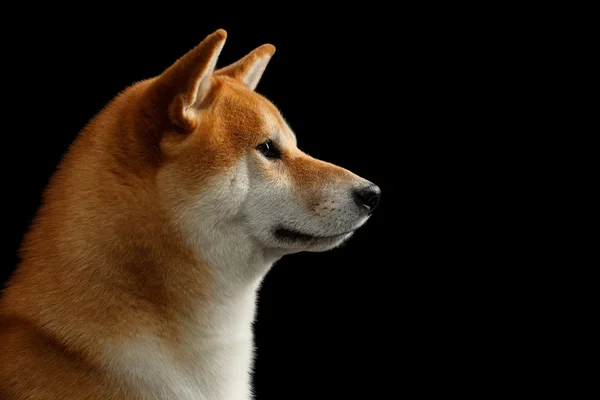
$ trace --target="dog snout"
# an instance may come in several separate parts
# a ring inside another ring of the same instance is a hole
[[[381,195],[381,191],[379,187],[374,184],[369,182],[369,183],[353,190],[353,196],[354,200],[358,206],[364,209],[370,213],[372,213],[379,203]]]

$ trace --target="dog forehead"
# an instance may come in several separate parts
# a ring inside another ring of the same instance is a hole
[[[269,100],[257,93],[246,88],[242,85],[236,82],[230,82],[228,78],[224,80],[216,106],[215,111],[223,128],[244,136],[248,138],[262,138],[266,135],[276,134],[280,134],[289,139],[295,141],[294,135],[279,111]]]

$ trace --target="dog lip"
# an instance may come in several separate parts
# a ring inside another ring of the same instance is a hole
[[[304,233],[291,229],[286,228],[282,226],[279,226],[274,229],[274,235],[277,239],[285,241],[301,241],[306,242],[314,240],[325,239],[331,239],[340,237],[354,232],[354,229],[344,232],[332,235],[322,236],[312,235]]]

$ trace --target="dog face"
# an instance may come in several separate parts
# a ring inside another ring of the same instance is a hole
[[[169,122],[161,133],[160,147],[164,158],[164,165],[158,177],[158,185],[174,216],[194,241],[202,241],[221,232],[237,240],[230,246],[250,245],[279,256],[300,251],[323,251],[336,247],[349,238],[355,230],[364,224],[379,201],[380,191],[377,186],[338,166],[312,158],[297,147],[296,136],[274,105],[254,91],[270,58],[276,49],[270,45],[261,46],[236,63],[215,72],[216,59],[225,41],[225,31],[217,31],[152,82],[149,97],[161,100],[153,102],[153,109],[166,107]]]

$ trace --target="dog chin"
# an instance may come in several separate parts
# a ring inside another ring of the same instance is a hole
[[[273,232],[273,236],[279,244],[281,248],[287,250],[288,253],[293,253],[302,251],[319,252],[327,251],[339,246],[350,238],[353,234],[355,230],[353,230],[334,235],[312,235],[289,229],[282,227],[276,227]]]
[[[315,252],[321,252],[330,250],[335,248],[341,245],[345,242],[350,239],[350,237],[355,233],[352,231],[347,233],[333,237],[329,238],[328,242],[316,243],[311,243],[311,247],[307,248],[306,251]]]

